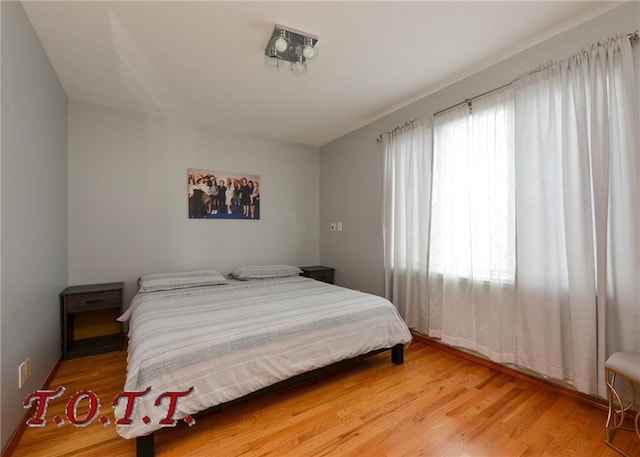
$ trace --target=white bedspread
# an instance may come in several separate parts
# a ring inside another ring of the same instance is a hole
[[[130,319],[128,365],[124,391],[142,391],[151,386],[151,392],[136,402],[131,425],[117,425],[117,433],[126,438],[141,436],[160,428],[158,421],[167,415],[167,400],[154,407],[156,397],[166,391],[184,391],[193,386],[195,390],[189,395],[178,400],[175,418],[180,419],[212,406],[235,399],[298,374],[372,351],[411,342],[411,334],[393,305],[383,298],[301,277],[239,282],[226,285],[137,294],[121,320]],[[124,416],[126,403],[122,400],[115,409],[116,419]],[[152,420],[147,425],[142,420],[146,415]]]

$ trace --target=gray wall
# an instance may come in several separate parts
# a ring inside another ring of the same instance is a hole
[[[336,280],[338,284],[380,295],[384,294],[383,248],[382,241],[382,204],[383,152],[381,146],[376,141],[377,134],[413,118],[430,118],[435,112],[511,81],[521,72],[532,69],[552,59],[561,59],[577,52],[580,48],[619,31],[627,33],[637,30],[640,23],[640,2],[628,2],[595,18],[426,97],[379,120],[323,146],[320,150],[320,192],[322,196],[320,207],[320,258],[322,263],[336,268]],[[329,224],[336,221],[343,221],[343,232],[329,232]]]
[[[67,98],[19,2],[1,2],[2,65],[1,76],[1,187],[1,292],[0,296],[1,346],[1,440],[3,448],[26,413],[21,404],[27,394],[41,387],[60,356],[59,292],[67,285],[68,268],[67,257]],[[32,376],[22,389],[18,389],[18,366],[28,355],[32,361]]]
[[[212,267],[226,274],[239,265],[282,263],[298,265],[318,263],[319,257],[319,148],[235,133],[214,128],[80,102],[69,102],[69,284],[125,281],[125,302],[134,294],[137,277],[148,273]],[[189,167],[260,175],[261,191],[261,220],[222,220],[188,219],[186,172]]]

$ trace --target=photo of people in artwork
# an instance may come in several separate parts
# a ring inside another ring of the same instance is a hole
[[[204,219],[260,219],[260,183],[259,176],[254,175],[197,169],[188,169],[187,175],[188,185],[188,204],[189,218]]]

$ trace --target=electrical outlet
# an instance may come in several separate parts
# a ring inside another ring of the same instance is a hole
[[[330,231],[336,231],[336,223],[331,223],[330,226]]]
[[[31,361],[29,356],[19,365],[18,382],[18,387],[21,388],[31,376]]]
[[[19,371],[18,388],[22,388],[26,381],[26,364],[27,363],[23,362],[19,365]]]

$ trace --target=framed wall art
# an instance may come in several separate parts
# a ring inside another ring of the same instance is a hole
[[[255,220],[260,219],[260,178],[256,175],[190,168],[187,172],[188,194],[188,218],[193,219],[248,219]]]

